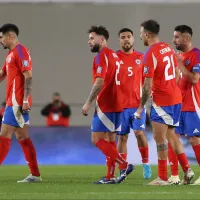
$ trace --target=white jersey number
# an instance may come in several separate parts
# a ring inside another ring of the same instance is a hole
[[[128,73],[129,71],[128,76],[133,76],[133,67],[128,67]]]
[[[169,58],[169,56],[165,56],[163,59],[163,62],[166,62],[165,71],[165,79],[166,81],[171,80],[175,78],[175,69],[173,56],[172,54]],[[172,66],[172,69],[173,73],[171,74],[169,74],[169,70]]]
[[[120,69],[120,62],[116,61],[116,65],[117,67],[115,77],[116,85],[120,85],[120,81],[118,80],[118,76]]]

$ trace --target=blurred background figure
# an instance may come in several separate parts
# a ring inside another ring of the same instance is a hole
[[[0,122],[1,124],[2,120],[3,117],[6,104],[5,100],[4,102],[2,102],[0,109]]]
[[[46,117],[46,125],[49,126],[59,126],[68,127],[69,125],[69,119],[71,115],[71,110],[69,106],[70,105],[65,104],[61,99],[61,95],[59,93],[55,92],[52,97],[52,103],[47,104],[41,111],[41,114]]]

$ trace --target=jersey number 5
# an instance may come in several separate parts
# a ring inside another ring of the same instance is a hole
[[[118,76],[120,69],[120,62],[116,61],[116,65],[117,67],[115,77],[116,85],[120,85],[120,81],[118,80]]]
[[[172,54],[169,58],[169,56],[165,56],[163,59],[163,62],[166,62],[165,71],[165,79],[166,81],[171,80],[175,78],[175,74],[174,59]],[[172,69],[172,74],[169,74],[169,71],[171,67]]]

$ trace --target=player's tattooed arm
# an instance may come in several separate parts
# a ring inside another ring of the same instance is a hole
[[[86,102],[86,104],[91,104],[98,95],[101,90],[104,83],[104,79],[103,78],[99,78],[97,77],[93,86],[90,94]]]
[[[28,99],[32,91],[32,71],[28,70],[29,71],[25,71],[23,74],[25,79],[24,90],[24,101],[28,101]]]
[[[141,104],[141,108],[142,106],[143,108],[146,103],[148,99],[151,94],[152,86],[152,78],[145,78],[144,84],[142,92]]]

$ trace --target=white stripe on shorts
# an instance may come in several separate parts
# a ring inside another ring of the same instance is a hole
[[[170,125],[174,125],[174,121],[171,116],[164,111],[161,107],[156,105],[154,101],[152,104],[152,105],[156,112],[157,112],[158,116],[160,116],[163,120],[165,123],[165,124]]]
[[[102,123],[112,132],[115,132],[116,131],[115,124],[103,113],[98,105],[97,101],[96,104],[96,106],[97,114]],[[121,127],[120,128],[121,130]]]

